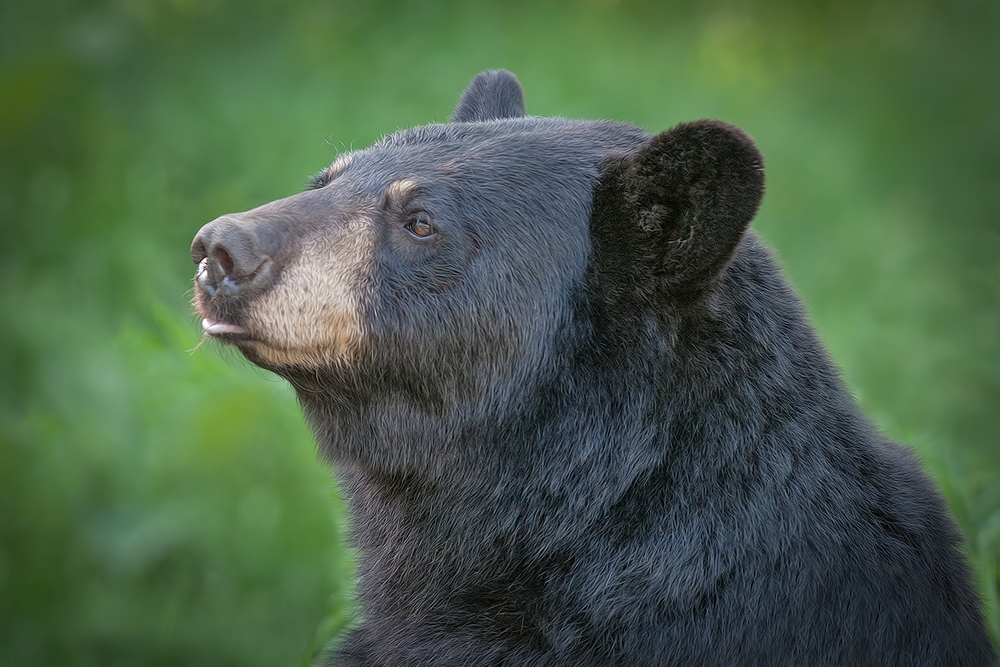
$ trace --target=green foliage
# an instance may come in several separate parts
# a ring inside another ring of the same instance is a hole
[[[336,531],[340,513],[328,471],[320,464],[286,386],[263,380],[248,369],[229,366],[208,348],[188,351],[198,343],[191,326],[160,306],[152,308],[158,323],[142,328],[127,323],[113,340],[93,350],[77,351],[80,368],[67,367],[46,404],[33,406],[12,424],[0,455],[0,513],[4,517],[0,585],[0,661],[4,664],[201,664],[276,665],[319,648],[330,632],[345,627],[351,572]]]
[[[48,0],[0,5],[0,521],[0,665],[301,664],[349,621],[352,559],[343,546],[344,510],[286,386],[212,344],[196,348],[198,327],[187,306],[192,267],[186,249],[197,228],[214,217],[288,195],[345,148],[364,145],[395,128],[446,119],[463,86],[480,69],[506,66],[521,77],[530,114],[632,120],[655,132],[693,118],[718,117],[737,123],[754,135],[768,160],[768,194],[755,226],[775,246],[859,400],[889,434],[916,447],[946,495],[966,535],[996,636],[1000,636],[1000,458],[996,409],[1000,402],[1000,234],[1000,125],[1000,6],[990,0],[845,2],[663,3],[599,0],[570,8],[553,2],[458,3],[237,0]]]

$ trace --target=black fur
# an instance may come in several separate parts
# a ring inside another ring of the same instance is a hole
[[[750,139],[734,127],[710,121],[687,124],[652,138],[629,125],[524,118],[519,86],[509,73],[480,74],[463,96],[451,125],[406,130],[356,155],[332,184],[274,205],[284,230],[297,215],[304,229],[341,233],[333,222],[355,210],[367,211],[382,234],[362,301],[368,341],[354,363],[321,368],[274,367],[293,383],[323,451],[334,462],[350,503],[354,539],[360,554],[360,626],[348,635],[333,662],[342,665],[582,665],[773,666],[997,665],[956,530],[942,501],[909,452],[881,436],[855,405],[772,257],[747,227],[763,195],[763,161]],[[432,217],[439,235],[420,243],[398,232],[401,213],[377,198],[388,182],[405,176],[422,182],[410,205]]]
[[[516,78],[511,74],[503,70],[493,70],[480,73],[474,78],[462,96],[451,118],[451,122],[470,122],[522,117],[526,115],[522,89]]]

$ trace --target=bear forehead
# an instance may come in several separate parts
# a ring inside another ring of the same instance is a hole
[[[562,168],[593,173],[601,160],[611,153],[632,153],[648,139],[644,131],[628,124],[604,121],[573,121],[561,119],[523,118],[481,123],[456,123],[429,125],[403,130],[385,137],[370,147],[342,155],[327,170],[331,179],[348,172],[372,186],[385,188],[391,182],[405,178],[432,178],[441,173],[506,172]]]
[[[566,143],[569,147],[577,143],[582,147],[595,140],[599,142],[617,137],[644,140],[648,137],[643,130],[629,124],[615,121],[596,121],[525,117],[484,122],[456,122],[444,124],[433,124],[402,130],[386,136],[368,149],[378,149],[396,146],[407,146],[443,142],[462,142],[472,147],[480,142],[502,139],[515,143],[520,139],[537,141],[546,140],[556,144]]]

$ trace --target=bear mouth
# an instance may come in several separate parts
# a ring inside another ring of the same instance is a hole
[[[202,318],[202,326],[205,333],[214,337],[244,337],[249,336],[249,331],[244,327],[208,317]]]

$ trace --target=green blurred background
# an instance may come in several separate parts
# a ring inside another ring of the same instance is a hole
[[[215,345],[198,346],[200,329],[190,311],[190,239],[203,222],[291,194],[344,148],[361,147],[398,128],[444,120],[474,73],[499,66],[515,71],[524,85],[529,114],[629,120],[657,132],[684,120],[715,116],[741,125],[756,139],[768,162],[768,194],[754,225],[777,250],[860,402],[888,433],[915,446],[946,495],[965,534],[995,636],[1000,635],[998,584],[1000,545],[1000,310],[1000,2],[830,2],[549,2],[413,3],[251,0],[119,0],[102,3],[5,0],[0,7],[0,610],[0,665],[303,665],[350,620],[352,557],[343,545],[344,509],[286,385]]]

